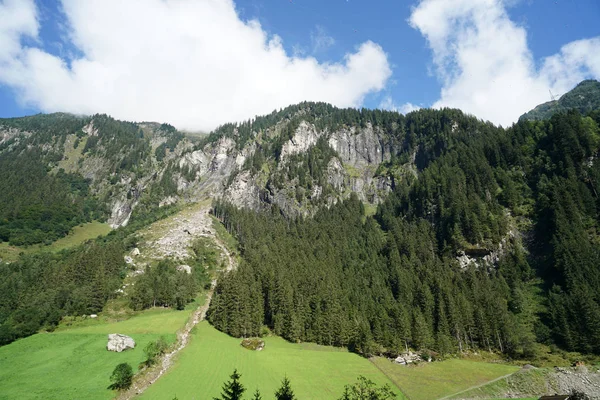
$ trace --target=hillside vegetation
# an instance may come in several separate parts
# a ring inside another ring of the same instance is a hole
[[[566,349],[599,354],[600,292],[598,225],[599,166],[593,160],[599,145],[598,114],[584,118],[576,112],[555,115],[547,122],[521,122],[506,132],[445,110],[419,112],[431,131],[423,132],[417,147],[427,146],[437,134],[438,155],[429,150],[421,159],[417,154],[418,178],[398,181],[392,194],[380,205],[375,218],[364,218],[364,208],[355,196],[309,218],[291,220],[280,215],[276,207],[264,214],[241,210],[217,201],[213,211],[240,241],[244,261],[238,271],[220,280],[209,313],[209,320],[218,328],[234,336],[256,335],[264,323],[289,340],[346,346],[363,354],[396,354],[406,347],[446,354],[478,348],[503,352],[513,357],[536,358],[536,343],[554,343]],[[461,266],[455,256],[464,253],[473,258]],[[453,134],[451,125],[468,126]],[[495,252],[500,259],[482,259]],[[524,244],[522,237],[534,239]]]

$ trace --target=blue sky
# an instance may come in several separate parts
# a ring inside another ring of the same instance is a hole
[[[538,103],[549,100],[548,89],[560,95],[584,78],[600,78],[600,3],[596,0],[244,0],[118,0],[0,0],[0,118],[43,112],[62,111],[89,114],[103,111],[122,119],[167,121],[183,129],[208,130],[223,122],[245,119],[302,100],[321,100],[344,106],[396,109],[405,113],[417,107],[454,106],[504,126]]]

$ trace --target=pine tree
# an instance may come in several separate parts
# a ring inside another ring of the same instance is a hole
[[[357,380],[358,382],[353,385],[346,385],[342,397],[338,400],[388,400],[395,399],[397,396],[387,384],[381,387],[377,387],[375,383],[363,376],[359,376]]]
[[[242,376],[237,372],[236,368],[230,377],[230,380],[223,385],[221,397],[219,398],[215,398],[212,400],[241,400],[242,396],[246,389],[244,387],[239,381]]]
[[[282,382],[281,386],[275,393],[276,400],[296,400],[296,398],[290,385],[290,382],[287,377],[285,377]]]
[[[257,388],[253,396],[252,400],[262,400],[262,397],[259,390]]]

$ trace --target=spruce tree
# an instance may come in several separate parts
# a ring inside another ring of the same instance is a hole
[[[236,368],[230,377],[230,380],[223,385],[221,397],[219,398],[215,398],[212,400],[241,400],[242,396],[246,389],[244,387],[239,381],[242,376],[237,372]]]
[[[275,393],[276,400],[296,400],[296,398],[290,385],[290,382],[287,377],[284,377],[283,381],[281,386]]]

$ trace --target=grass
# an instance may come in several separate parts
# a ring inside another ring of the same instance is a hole
[[[462,391],[474,386],[480,385],[500,377],[516,372],[520,368],[510,365],[486,363],[465,360],[453,359],[441,362],[425,363],[415,366],[408,367],[396,364],[384,358],[373,358],[372,362],[401,389],[410,400],[428,400],[442,398]]]
[[[41,333],[22,339],[0,348],[0,399],[111,399],[115,394],[106,388],[109,384],[109,378],[115,366],[122,362],[129,362],[135,370],[138,364],[144,360],[143,348],[149,342],[163,335],[170,342],[175,341],[175,332],[183,326],[190,315],[190,311],[173,311],[165,309],[156,309],[146,311],[128,320],[114,323],[108,323],[102,320],[90,319],[75,322],[71,327],[62,326],[53,333]],[[108,333],[121,333],[131,336],[136,342],[136,349],[118,353],[106,351],[107,337]]]
[[[111,231],[111,227],[108,224],[95,221],[83,225],[74,227],[70,234],[56,241],[48,247],[51,251],[58,251],[76,246],[88,240],[97,238],[97,237],[106,235]]]
[[[388,383],[395,389],[399,400],[404,398],[389,379],[379,372],[375,366],[365,359],[343,350],[324,346],[297,344],[289,343],[278,337],[265,337],[265,349],[259,352],[244,349],[240,344],[242,340],[230,337],[218,331],[206,322],[201,322],[195,329],[188,347],[182,351],[172,369],[142,395],[141,399],[173,399],[176,395],[179,400],[196,399],[208,399],[219,395],[223,384],[236,367],[241,374],[241,380],[250,394],[258,388],[264,398],[271,398],[285,376],[289,377],[293,389],[298,398],[305,400],[316,399],[323,400],[340,398],[345,384],[354,382],[360,374],[380,384]]]
[[[64,156],[63,160],[59,161],[58,168],[63,168],[67,172],[72,172],[76,171],[77,167],[77,163],[82,156],[83,156],[82,151],[86,144],[88,137],[86,136],[80,139],[79,144],[76,149],[74,146],[75,142],[77,139],[77,135],[67,135],[65,143],[65,147]]]
[[[6,242],[0,243],[0,259],[7,261],[16,261],[21,252],[28,253],[32,253],[40,251],[46,251],[55,252],[76,246],[88,240],[93,239],[107,234],[112,230],[108,224],[95,221],[78,226],[75,226],[71,232],[66,236],[58,240],[47,246],[41,245],[36,245],[25,247],[11,246]]]
[[[549,385],[552,386],[548,379],[549,370],[544,368],[525,370],[519,371],[511,376],[462,393],[458,396],[451,397],[454,399],[471,398],[469,399],[487,399],[502,398],[510,394],[525,396],[540,395],[545,393],[558,391],[558,387],[553,391],[554,387],[549,390]],[[539,396],[530,398],[535,399],[539,398]]]

